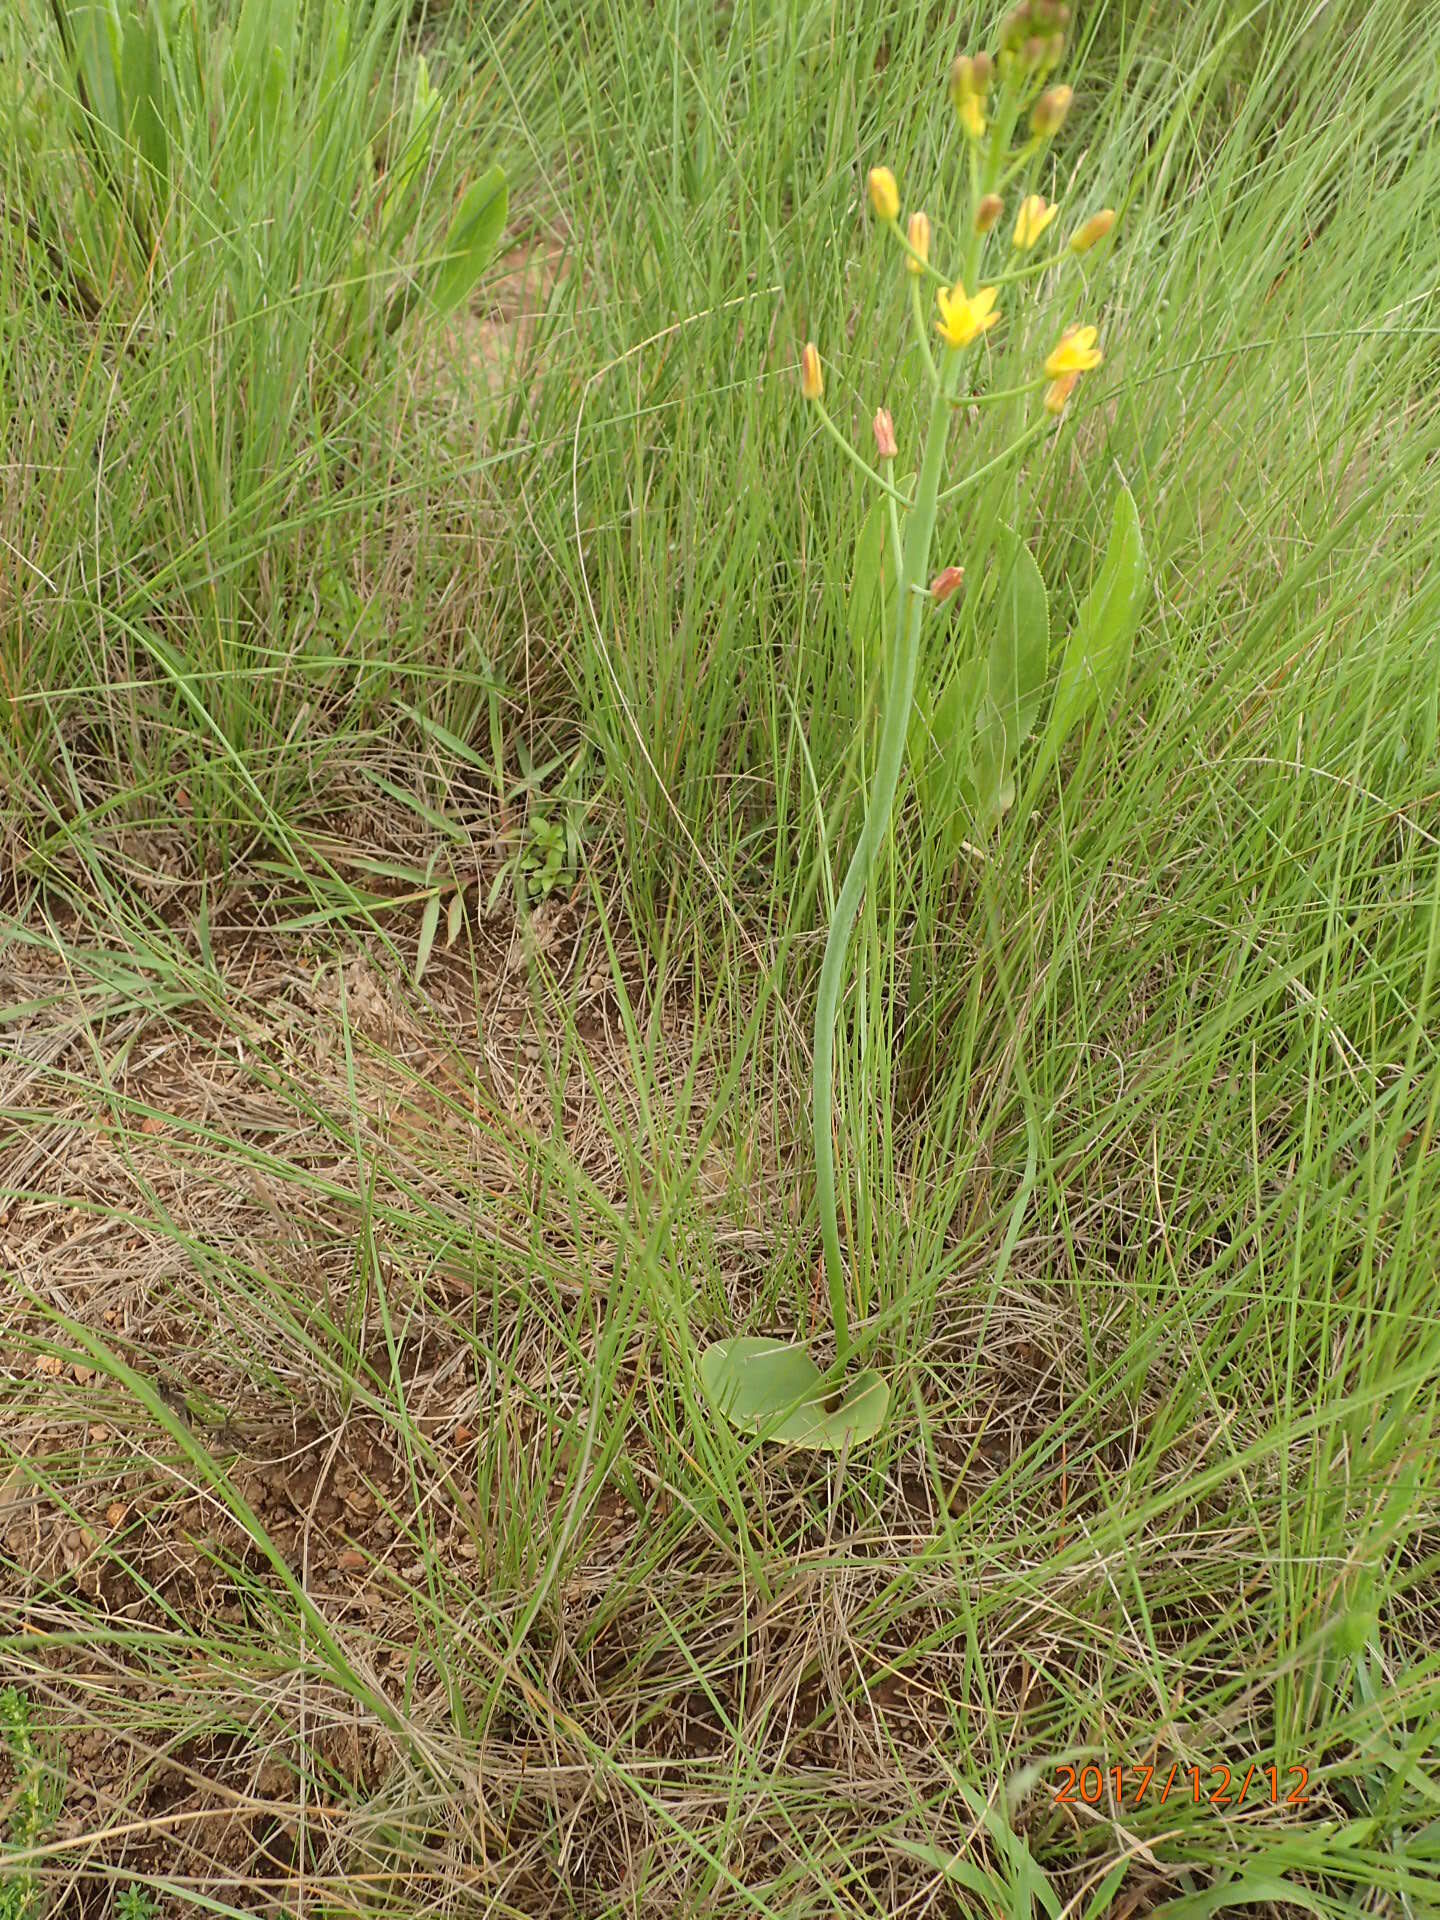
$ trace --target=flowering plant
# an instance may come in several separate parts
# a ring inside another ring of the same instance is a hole
[[[1053,678],[1049,718],[1028,769],[1031,786],[1052,766],[1065,739],[1096,707],[1103,709],[1126,678],[1146,574],[1134,500],[1120,487],[1106,558],[1052,675],[1047,592],[1034,557],[1003,516],[1025,450],[1058,427],[1083,379],[1104,363],[1098,326],[1069,317],[1048,335],[1049,349],[1018,383],[982,393],[977,378],[992,359],[991,335],[1015,313],[1027,288],[1042,315],[1086,281],[1080,263],[1108,238],[1116,219],[1110,207],[1093,212],[1048,252],[1041,245],[1062,211],[1034,185],[1047,148],[1070,114],[1073,90],[1050,79],[1064,54],[1070,10],[1061,0],[1022,0],[1002,25],[997,54],[960,55],[950,70],[949,93],[964,138],[966,189],[958,272],[942,272],[932,261],[932,219],[916,209],[902,228],[900,188],[888,166],[871,168],[866,187],[875,219],[894,237],[906,270],[917,367],[928,397],[928,421],[914,481],[896,482],[898,444],[893,415],[883,406],[872,420],[878,470],[854,448],[825,408],[825,366],[813,340],[801,352],[800,389],[824,429],[879,492],[857,557],[856,599],[867,553],[881,581],[880,607],[893,621],[877,757],[864,823],[832,916],[817,995],[812,1120],[824,1261],[836,1341],[833,1385],[801,1346],[755,1338],[716,1341],[701,1358],[702,1382],[733,1423],[794,1444],[834,1448],[872,1437],[884,1420],[889,1388],[872,1368],[843,1379],[853,1345],[835,1188],[833,1107],[835,1029],[851,930],[888,826],[909,745],[924,795],[923,759],[934,748],[947,772],[942,797],[957,799],[978,836],[994,830],[1015,801],[1021,750],[1033,733]],[[976,585],[962,628],[974,638],[935,697],[917,684],[925,619],[954,598],[971,599],[967,571]],[[1004,405],[1018,418],[1011,444],[946,485],[957,411]],[[969,551],[930,571],[940,509],[969,494],[973,525]],[[1024,184],[1012,225],[1002,224],[1008,191]],[[1002,267],[988,264],[997,246],[1011,256]],[[926,285],[934,287],[934,314],[927,313]]]

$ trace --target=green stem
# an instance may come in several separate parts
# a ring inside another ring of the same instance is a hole
[[[833,1111],[835,1031],[849,941],[862,896],[888,829],[903,763],[918,666],[926,579],[949,428],[951,395],[958,373],[960,354],[952,350],[946,356],[943,377],[933,400],[917,492],[905,529],[897,608],[895,657],[887,691],[875,776],[859,840],[842,883],[828,933],[817,996],[813,1076],[812,1121],[824,1258],[835,1335],[837,1365],[848,1360],[851,1344],[844,1264],[839,1234],[834,1165]]]
[[[930,343],[922,295],[918,279],[912,277],[910,287],[912,315],[917,341],[932,388],[938,391],[940,378]]]
[[[1049,377],[1043,374],[1033,379],[1005,389],[998,389],[982,394],[954,395],[951,405],[955,407],[979,407],[1013,399],[1034,391],[1041,387],[1049,384]]]
[[[812,401],[813,405],[825,429],[847,457],[871,482],[902,507],[908,511],[911,503],[902,493],[873,469],[843,435],[831,418],[821,401]]]
[[[939,495],[937,503],[947,502],[967,491],[988,475],[1007,463],[1023,448],[1036,438],[1053,427],[1054,421],[1050,415],[1042,415],[1040,419],[1024,432],[1004,450],[982,466],[972,469],[959,481]]]
[[[917,277],[924,275],[941,284],[948,284],[943,273],[912,246],[906,234],[901,230],[898,218],[889,223],[897,240],[914,265],[913,269]]]
[[[1041,275],[1055,267],[1063,265],[1068,258],[1073,258],[1067,243],[1061,250],[994,276],[989,283],[998,287]]]

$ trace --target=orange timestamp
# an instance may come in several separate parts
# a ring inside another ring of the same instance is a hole
[[[1259,1803],[1299,1805],[1307,1798],[1310,1770],[1300,1765],[1283,1768],[1252,1763],[1243,1773],[1224,1764],[1184,1767],[1178,1761],[1168,1766],[1057,1766],[1053,1803],[1099,1805],[1103,1800],[1122,1807],[1138,1807],[1149,1798],[1155,1805],[1188,1801],[1220,1808]]]

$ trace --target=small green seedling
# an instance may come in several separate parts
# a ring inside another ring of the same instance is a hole
[[[159,1911],[155,1896],[148,1890],[133,1884],[122,1889],[117,1896],[115,1908],[115,1920],[155,1920]]]
[[[47,1905],[39,1876],[31,1862],[35,1849],[43,1843],[53,1829],[57,1808],[55,1777],[45,1762],[36,1740],[30,1703],[15,1687],[0,1688],[0,1744],[15,1779],[5,1798],[9,1813],[8,1826],[0,1842],[0,1920],[40,1920]]]

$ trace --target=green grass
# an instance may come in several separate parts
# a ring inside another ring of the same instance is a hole
[[[1123,216],[1096,291],[1108,360],[1028,472],[1057,628],[1087,588],[1118,476],[1136,495],[1155,578],[1129,700],[1092,729],[988,861],[908,798],[861,922],[840,1050],[842,1224],[895,1412],[873,1450],[829,1464],[739,1443],[696,1403],[695,1352],[717,1334],[824,1328],[805,1095],[824,910],[857,829],[874,712],[845,623],[850,556],[868,500],[798,401],[799,341],[823,341],[835,417],[857,434],[895,394],[896,277],[860,211],[867,166],[930,183],[956,145],[942,74],[971,29],[868,0],[654,9],[529,3],[413,22],[448,100],[457,176],[504,158],[520,255],[487,285],[505,324],[481,343],[417,331],[358,369],[334,331],[353,223],[304,126],[286,173],[195,146],[170,269],[148,286],[100,252],[53,116],[30,125],[13,96],[57,67],[36,5],[0,25],[5,201],[84,268],[99,318],[66,307],[33,232],[0,220],[0,861],[0,1192],[5,1421],[0,1429],[0,1662],[45,1756],[67,1755],[61,1839],[20,1862],[56,1915],[130,1885],[170,1912],[814,1915],[1029,1911],[1034,1873],[1076,1914],[1126,1860],[1110,1911],[1427,1914],[1440,1910],[1436,1240],[1440,774],[1432,476],[1440,446],[1440,19],[1410,5],[1084,5],[1055,185]],[[1060,1765],[1140,1766],[1309,1768],[1306,1804],[1055,1806]],[[490,884],[525,844],[527,808],[580,822],[584,874],[525,919]],[[365,100],[400,98],[384,9]],[[416,952],[429,899],[443,907],[418,989]]]

